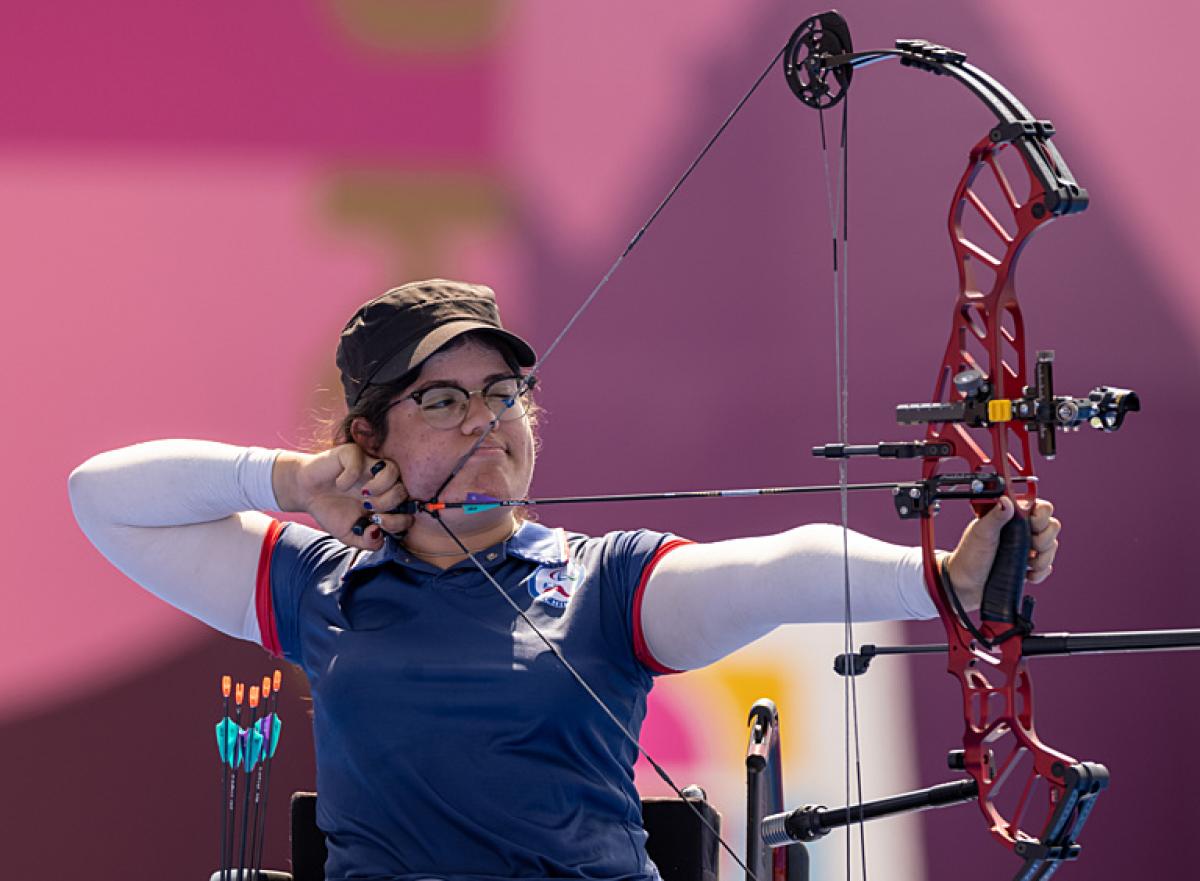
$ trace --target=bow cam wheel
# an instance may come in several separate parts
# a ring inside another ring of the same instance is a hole
[[[785,77],[794,94],[806,105],[818,109],[830,108],[841,101],[849,87],[853,71],[849,63],[826,68],[826,59],[852,52],[852,44],[848,26],[844,18],[834,10],[807,18],[793,33],[785,50],[783,60]]]

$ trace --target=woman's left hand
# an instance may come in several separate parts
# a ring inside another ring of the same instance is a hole
[[[943,562],[943,570],[950,580],[966,610],[978,609],[982,601],[983,589],[996,554],[1001,529],[1012,517],[1015,510],[1013,502],[1007,497],[1002,497],[991,511],[970,523],[964,531],[957,547]],[[1058,548],[1057,537],[1062,525],[1053,515],[1053,504],[1039,498],[1025,514],[1029,519],[1032,534],[1030,556],[1026,577],[1030,583],[1040,583],[1050,575]]]

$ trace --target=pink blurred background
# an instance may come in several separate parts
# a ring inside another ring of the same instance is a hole
[[[0,39],[0,188],[6,389],[20,402],[3,441],[12,501],[2,515],[9,567],[0,687],[0,743],[9,764],[1,818],[10,877],[206,877],[217,848],[212,733],[219,673],[256,676],[271,668],[262,652],[211,633],[133,587],[88,546],[67,512],[65,474],[93,452],[153,437],[184,436],[299,447],[336,400],[332,352],[339,326],[358,303],[401,281],[435,274],[484,280],[499,290],[507,321],[543,349],[794,26],[817,9],[779,2],[396,2],[365,0],[229,7],[132,1],[115,6],[22,4],[9,9]],[[1094,199],[1090,210],[1045,230],[1025,254],[1018,282],[1032,347],[1057,349],[1059,386],[1079,394],[1102,382],[1136,388],[1145,408],[1118,436],[1072,435],[1038,472],[1067,525],[1057,575],[1040,595],[1039,626],[1048,631],[1200,626],[1200,609],[1185,551],[1192,539],[1200,308],[1190,214],[1200,183],[1190,156],[1189,45],[1200,12],[1159,0],[1117,17],[1085,2],[886,3],[842,3],[859,48],[917,35],[962,49],[1060,129],[1056,143]],[[827,225],[815,121],[774,74],[546,367],[544,451],[534,492],[556,494],[827,482],[834,473],[806,449],[834,439]],[[858,74],[852,114],[851,435],[864,442],[898,437],[891,407],[927,395],[955,289],[944,216],[967,151],[992,123],[970,95],[946,81],[888,65]],[[1200,857],[1188,754],[1199,720],[1189,689],[1200,655],[1049,659],[1036,667],[1042,737],[1081,758],[1107,762],[1115,780],[1084,833],[1084,862],[1059,877],[1187,876]],[[836,500],[778,500],[582,510],[566,524],[583,532],[646,525],[709,539],[837,518]],[[927,877],[1008,877],[1011,860],[987,840],[974,811],[960,807],[921,820]],[[934,661],[909,662],[920,782],[939,782],[959,727],[957,688]],[[285,792],[313,785],[300,677],[288,670],[290,726],[277,779],[269,865],[286,864]],[[647,734],[697,764],[676,732],[707,723],[704,706],[665,699]],[[851,524],[897,542],[917,540],[885,505],[855,500]],[[865,465],[855,477],[890,480],[896,465]],[[937,626],[917,625],[907,636],[932,641]],[[718,805],[737,826],[738,805]]]

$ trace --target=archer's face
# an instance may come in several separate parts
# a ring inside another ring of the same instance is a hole
[[[428,425],[417,402],[405,396],[438,385],[456,386],[475,393],[496,380],[513,374],[501,353],[484,341],[472,339],[447,351],[436,353],[425,361],[418,379],[395,399],[401,401],[389,410],[388,436],[378,453],[399,465],[402,480],[410,497],[428,500],[488,426],[493,416],[480,395],[471,395],[465,420],[456,428],[440,429]],[[529,416],[499,422],[440,497],[442,501],[462,501],[468,492],[484,493],[499,498],[520,498],[527,495],[534,465],[534,441]],[[487,514],[469,515],[448,511],[444,516],[483,518]],[[508,516],[508,512],[500,508],[492,516]]]

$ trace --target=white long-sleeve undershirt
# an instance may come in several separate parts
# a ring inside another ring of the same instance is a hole
[[[271,519],[259,511],[277,508],[271,482],[276,451],[189,440],[162,440],[103,453],[82,464],[70,477],[70,497],[75,516],[86,535],[118,569],[161,599],[231,636],[261,642],[255,604],[255,587],[259,555]],[[842,621],[843,615],[843,535],[840,527],[816,523],[773,535],[677,547],[662,558],[645,585],[641,611],[642,630],[651,655],[664,666],[679,670],[704,666],[761,637],[783,623]],[[891,545],[852,532],[848,534],[854,620],[880,620],[929,617],[936,613],[923,585],[920,549]]]
[[[270,519],[258,511],[278,509],[271,481],[277,451],[193,440],[159,440],[99,454],[78,467],[69,477],[69,493],[74,514],[84,533],[108,560],[131,579],[166,602],[228,635],[261,643],[255,605],[255,587],[259,557]]]
[[[772,535],[680,546],[666,555],[653,571],[646,586],[642,606],[643,635],[657,662],[678,671],[698,668],[718,660],[787,623],[827,623],[844,621],[846,569],[842,527],[828,524],[810,524]],[[846,532],[853,621],[920,619],[937,615],[924,584],[921,549],[892,545],[852,531]]]

